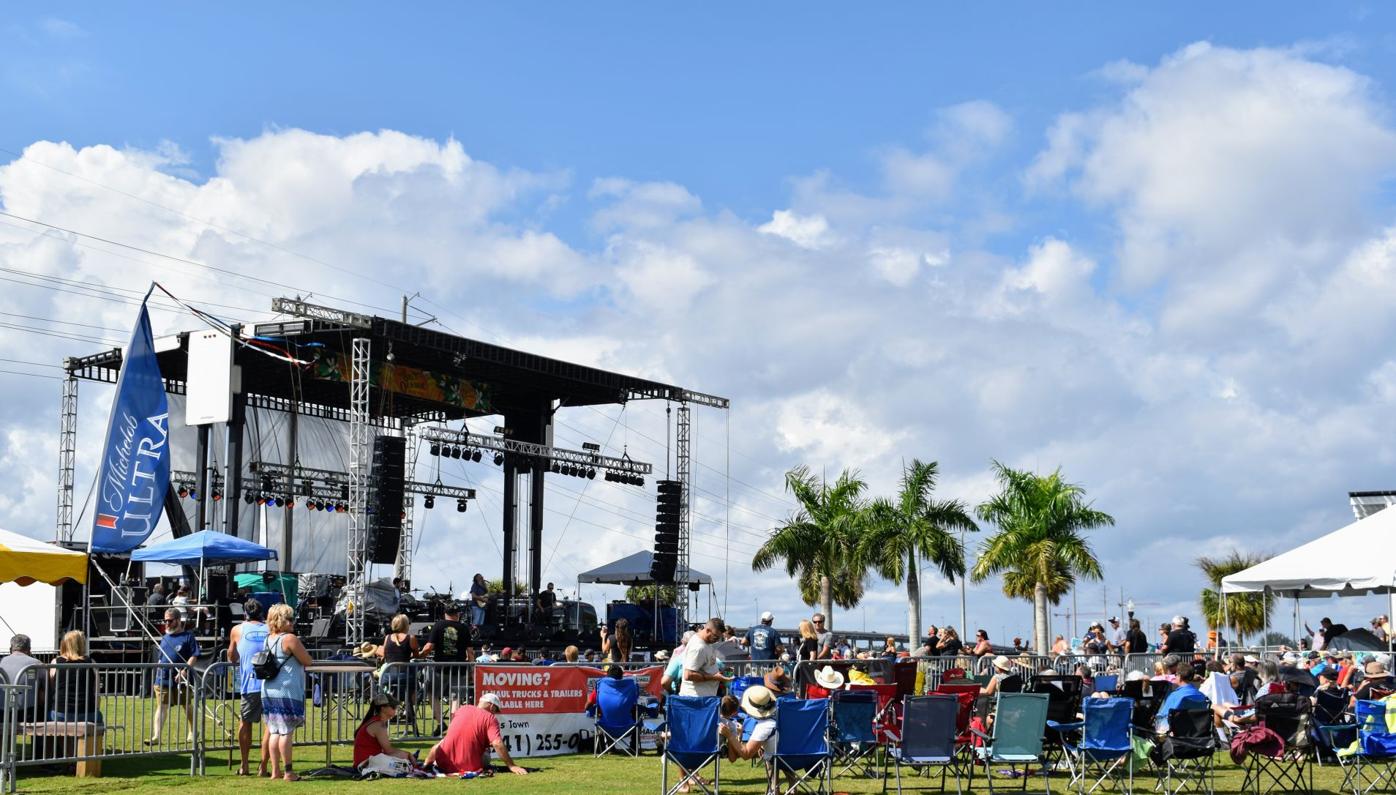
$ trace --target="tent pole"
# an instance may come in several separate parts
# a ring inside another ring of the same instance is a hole
[[[1229,626],[1229,619],[1228,604],[1226,592],[1223,589],[1220,593],[1222,610],[1222,626],[1219,632],[1218,639],[1216,646],[1216,659],[1220,659],[1222,642],[1223,637]]]
[[[1262,648],[1268,644],[1269,637],[1268,610],[1268,603],[1269,587],[1264,585],[1262,593],[1262,610],[1264,618],[1263,629],[1263,633],[1261,644]]]

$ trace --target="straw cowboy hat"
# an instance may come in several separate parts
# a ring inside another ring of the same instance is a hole
[[[834,690],[842,688],[845,682],[845,678],[842,672],[830,666],[824,666],[816,671],[814,677],[817,684],[827,690]]]
[[[371,659],[376,657],[376,645],[370,641],[365,641],[359,645],[353,653],[354,656],[366,659]]]
[[[762,719],[768,718],[775,712],[777,700],[773,693],[767,688],[761,685],[752,685],[744,691],[741,701],[741,710],[753,718]]]
[[[997,655],[991,664],[997,669],[1003,671],[1012,671],[1012,664],[1008,657],[1001,655]]]

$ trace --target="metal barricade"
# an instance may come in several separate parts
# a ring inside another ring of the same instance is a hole
[[[20,684],[0,684],[0,792],[14,792],[16,787],[14,760],[15,735],[20,713],[29,690],[28,686]]]

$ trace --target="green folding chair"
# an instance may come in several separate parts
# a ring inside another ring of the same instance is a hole
[[[1049,770],[1043,752],[1043,741],[1046,725],[1048,706],[1048,694],[1030,693],[998,693],[991,736],[971,728],[984,744],[975,749],[977,759],[986,765],[986,776],[990,793],[994,791],[994,766],[1006,765],[1022,783],[1019,789],[1026,790],[1030,769],[1034,764],[1042,771],[1044,791],[1050,795]],[[1017,770],[1020,765],[1023,769],[1020,775]]]

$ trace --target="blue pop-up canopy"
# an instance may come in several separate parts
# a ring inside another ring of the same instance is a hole
[[[131,557],[133,561],[159,562],[188,566],[212,566],[277,559],[276,551],[250,541],[219,532],[205,530],[135,551]]]

